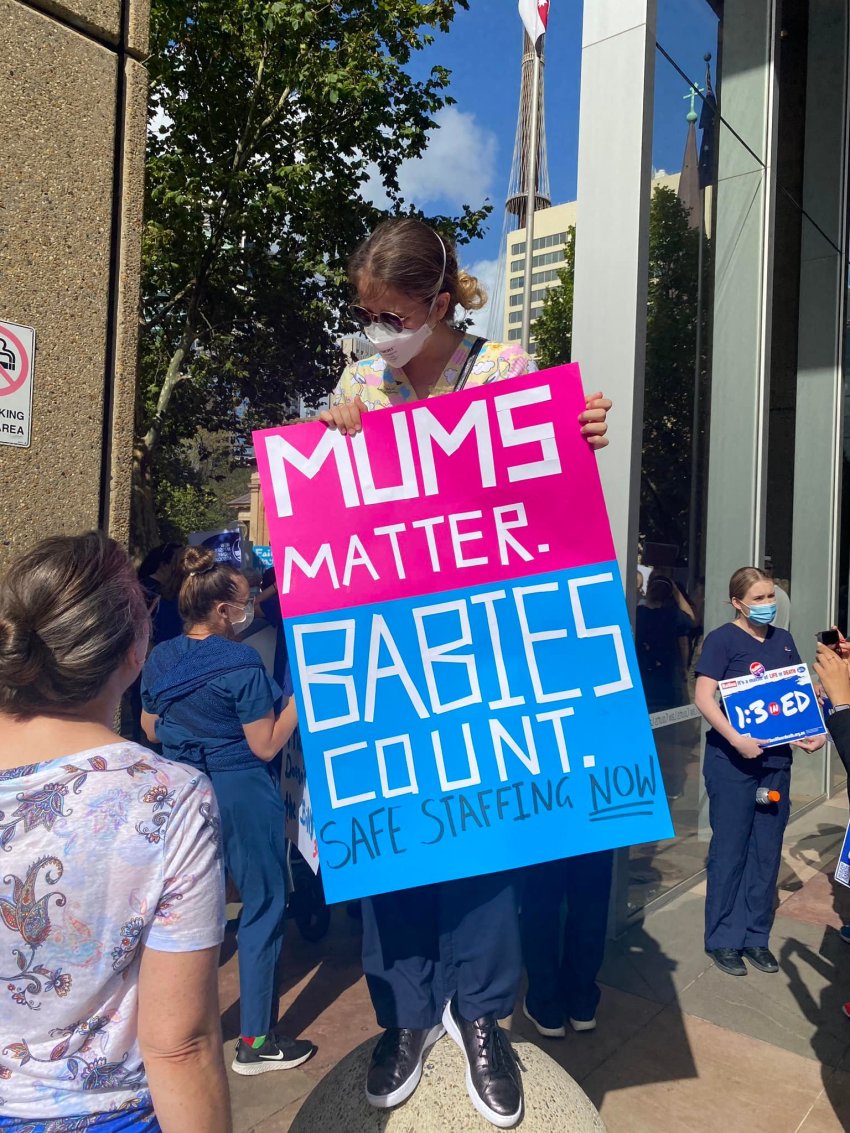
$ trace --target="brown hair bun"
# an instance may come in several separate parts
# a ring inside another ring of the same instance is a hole
[[[216,560],[214,552],[208,548],[200,546],[189,546],[184,549],[180,566],[181,573],[185,579],[191,575],[202,574],[214,569],[216,565]]]
[[[149,619],[144,594],[126,552],[113,540],[95,531],[81,535],[51,537],[12,561],[0,586],[0,711],[22,718],[81,707],[95,698],[143,634]]]

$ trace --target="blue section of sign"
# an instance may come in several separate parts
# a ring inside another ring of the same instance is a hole
[[[849,824],[845,835],[835,873],[835,880],[850,888],[850,826]]]
[[[193,533],[190,537],[190,545],[200,545],[213,551],[217,562],[221,562],[232,565],[241,570],[242,562],[241,537],[239,529],[228,529],[226,530]]]
[[[272,550],[270,546],[265,546],[253,545],[253,552],[264,571],[273,567],[273,561]]]
[[[741,734],[747,734],[765,746],[774,746],[822,734],[826,731],[807,666],[802,664],[765,672],[762,676],[740,678],[735,681],[720,682],[721,695],[731,724]]]
[[[286,631],[327,899],[337,901],[480,873],[489,873],[584,852],[670,837],[673,832],[637,666],[617,564],[612,562],[535,576],[504,584],[465,589],[286,620]]]

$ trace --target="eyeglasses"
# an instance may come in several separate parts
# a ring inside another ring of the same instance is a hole
[[[359,324],[365,328],[374,323],[381,324],[394,333],[398,333],[405,329],[406,318],[390,312],[382,312],[374,314],[362,306],[355,304],[350,304],[348,309],[350,313]]]

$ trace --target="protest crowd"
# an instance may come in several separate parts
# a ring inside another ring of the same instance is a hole
[[[218,950],[224,935],[224,879],[235,886],[242,907],[238,929],[241,1023],[232,1071],[247,1076],[300,1066],[315,1052],[312,1042],[276,1030],[288,874],[280,754],[297,727],[293,680],[280,620],[271,672],[244,634],[269,602],[288,612],[271,576],[255,595],[245,574],[204,547],[162,546],[136,573],[114,541],[92,534],[49,538],[11,563],[0,588],[0,833],[10,894],[0,906],[7,931],[14,933],[8,985],[20,1014],[3,1013],[3,1051],[15,1068],[4,1072],[1,1127],[22,1130],[91,1128],[212,1133],[231,1129],[215,984]],[[494,1127],[512,1128],[524,1114],[522,1075],[502,1020],[514,1012],[524,967],[529,978],[521,1009],[542,1037],[554,1038],[595,1028],[612,871],[612,850],[605,850],[373,894],[362,899],[363,966],[379,1029],[364,1088],[370,1105],[384,1110],[402,1105],[416,1090],[428,1052],[445,1034],[462,1050],[470,1102]],[[776,586],[766,571],[744,566],[729,581],[733,619],[692,648],[694,610],[672,577],[652,575],[636,619],[645,695],[651,708],[663,705],[666,685],[680,684],[695,654],[696,704],[710,726],[704,771],[711,809],[705,948],[729,975],[779,970],[768,945],[779,857],[788,811],[790,747],[763,745],[738,731],[716,700],[719,681],[801,662],[790,633],[776,626]],[[377,353],[346,368],[320,423],[327,433],[357,439],[373,410],[486,386],[530,371],[526,354],[454,329],[455,308],[482,300],[475,280],[460,271],[452,243],[419,220],[396,220],[383,223],[352,258],[353,311]],[[832,706],[828,724],[843,755],[849,750],[841,709],[850,703],[850,647],[839,635],[836,646],[819,645],[816,670]],[[574,422],[589,450],[604,447],[609,400],[593,393]],[[143,742],[124,739],[113,730],[120,699],[132,687],[137,731]],[[55,938],[52,923],[72,913],[76,934]],[[796,742],[811,752],[825,741],[821,735]],[[100,863],[97,886],[85,864],[95,857]],[[760,806],[756,793],[765,788],[777,802]]]

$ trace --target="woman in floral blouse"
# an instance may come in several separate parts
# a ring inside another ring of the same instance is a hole
[[[112,726],[123,691],[138,677],[147,649],[149,627],[144,597],[125,552],[100,533],[49,539],[13,562],[0,586],[0,1049],[0,1129],[22,1133],[70,1133],[77,1130],[146,1133],[231,1133],[230,1108],[221,1046],[216,973],[224,921],[217,807],[206,776],[165,760],[115,734]]]

